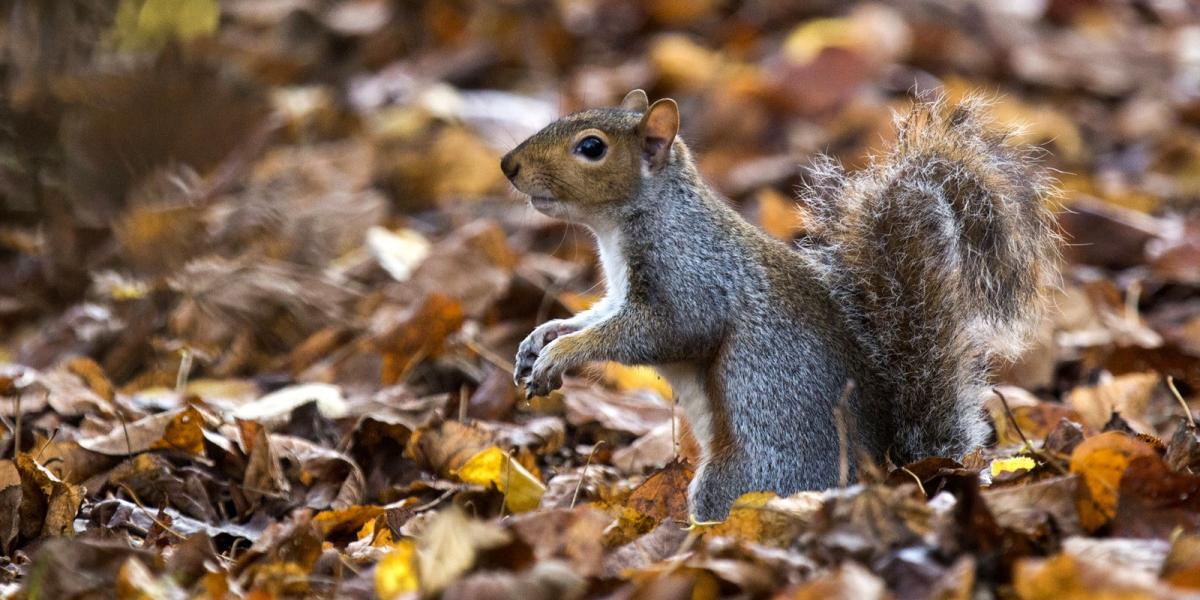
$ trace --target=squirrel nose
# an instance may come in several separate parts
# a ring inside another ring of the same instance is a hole
[[[520,170],[520,165],[516,159],[511,155],[506,155],[501,161],[501,169],[507,178],[511,181],[514,181]]]

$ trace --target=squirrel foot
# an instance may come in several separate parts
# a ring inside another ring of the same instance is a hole
[[[542,353],[540,353],[532,366],[525,385],[526,389],[526,400],[536,396],[546,396],[552,391],[558,389],[562,386],[562,375],[571,365],[567,356],[554,350],[560,346],[556,345],[547,346]]]
[[[534,371],[535,365],[539,358],[543,349],[555,340],[562,336],[574,333],[579,330],[564,320],[553,320],[539,326],[524,339],[519,346],[514,366],[514,383],[521,385],[523,381],[531,381]],[[532,394],[534,385],[527,385],[527,398],[540,394]]]

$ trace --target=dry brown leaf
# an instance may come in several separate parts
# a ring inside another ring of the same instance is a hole
[[[1149,590],[1117,585],[1101,571],[1087,568],[1069,554],[1060,554],[1048,559],[1026,559],[1017,563],[1013,576],[1013,583],[1020,600],[1150,600],[1158,596]]]
[[[247,459],[242,481],[242,492],[251,504],[259,502],[264,496],[275,497],[282,497],[291,491],[290,485],[284,476],[277,452],[274,450],[269,433],[266,428],[253,421],[238,421],[247,451]]]
[[[20,511],[20,530],[22,539],[32,540],[48,536],[74,536],[74,520],[79,510],[84,494],[83,488],[63,482],[52,474],[27,454],[19,454],[15,461],[15,465],[20,474],[22,489]]]
[[[1062,419],[1079,422],[1080,418],[1075,410],[1061,404],[1040,401],[1033,405],[1011,406],[1011,398],[1010,403],[1013,419],[1009,418],[1001,404],[989,400],[988,407],[997,436],[1000,445],[1017,445],[1023,443],[1021,433],[1031,441],[1045,439],[1055,428]],[[1020,433],[1013,425],[1014,418]]]
[[[823,505],[822,494],[814,492],[783,499],[770,492],[751,492],[742,495],[734,503],[727,518],[719,524],[703,529],[705,535],[732,537],[744,541],[779,547],[788,547],[813,521],[816,513]]]
[[[1161,572],[1161,578],[1170,585],[1193,591],[1200,590],[1200,538],[1192,533],[1179,536],[1172,541],[1170,549],[1164,561]]]
[[[567,411],[567,419],[570,424],[580,426],[596,423],[609,430],[637,435],[645,435],[662,423],[669,423],[673,413],[670,406],[659,394],[643,390],[620,392],[606,390],[575,380],[568,380],[561,390]]]
[[[139,420],[125,424],[119,423],[105,435],[80,440],[79,445],[87,450],[110,456],[124,456],[152,450],[172,450],[199,457],[204,454],[203,417],[199,411],[192,407],[186,407],[149,416]]]
[[[507,544],[511,539],[510,534],[494,525],[470,518],[457,508],[450,508],[439,513],[427,527],[418,542],[418,578],[423,594],[434,594],[443,589],[473,566],[479,552]]]
[[[1116,513],[1122,477],[1127,467],[1135,460],[1141,457],[1157,457],[1155,450],[1150,446],[1123,433],[1113,431],[1100,434],[1087,439],[1074,449],[1070,461],[1070,471],[1083,477],[1077,504],[1081,523],[1086,531],[1094,531],[1110,521]]]
[[[19,471],[12,460],[2,460],[0,464],[0,549],[7,553],[12,549],[12,545],[16,540],[20,530],[20,510],[23,498],[22,483]]]
[[[845,562],[834,571],[783,593],[780,597],[789,600],[881,600],[886,597],[885,583],[865,568],[854,562]]]
[[[1164,461],[1156,455],[1134,457],[1121,477],[1118,502],[1112,524],[1113,536],[1168,539],[1179,531],[1188,532],[1200,531],[1200,475],[1172,472]]]
[[[298,501],[313,509],[342,509],[362,503],[366,482],[362,471],[352,459],[339,451],[321,446],[304,439],[273,433],[270,437],[271,448],[278,453],[281,463],[287,465],[284,472]]]
[[[455,421],[446,421],[437,426],[413,432],[405,451],[406,455],[427,466],[440,476],[448,478],[468,460],[492,444],[493,434],[477,425],[470,425]]]
[[[1065,535],[1076,535],[1082,533],[1077,503],[1080,476],[1070,475],[1022,485],[982,491],[982,496],[998,524],[1007,528],[1035,535],[1048,518],[1052,518],[1054,527]]]
[[[1116,412],[1131,423],[1136,425],[1135,429],[1140,432],[1152,432],[1153,428],[1144,423],[1145,412],[1154,392],[1158,387],[1162,378],[1158,373],[1149,372],[1145,373],[1131,373],[1117,376],[1106,382],[1090,387],[1077,387],[1068,394],[1066,401],[1078,414],[1080,422],[1094,430],[1100,431]]]
[[[314,516],[313,523],[321,533],[323,539],[340,538],[352,536],[366,524],[385,512],[384,507],[368,505],[356,505],[339,509],[319,512]]]
[[[626,473],[641,473],[651,469],[661,468],[678,456],[693,464],[699,459],[699,451],[689,429],[686,436],[684,422],[677,418],[674,429],[671,422],[661,424],[651,431],[635,440],[627,446],[617,448],[613,451],[612,464]],[[676,448],[676,438],[679,438],[679,447]]]
[[[520,515],[511,520],[509,527],[522,540],[533,549],[536,558],[540,561],[555,559],[567,561],[574,572],[584,577],[599,576],[605,555],[603,540],[604,531],[613,521],[612,516],[593,508],[584,506],[571,509],[559,508]]]
[[[648,516],[656,522],[669,518],[683,523],[688,521],[688,509],[687,494],[688,486],[694,474],[694,470],[686,463],[681,460],[675,460],[648,478],[632,492],[625,505],[640,515]]]

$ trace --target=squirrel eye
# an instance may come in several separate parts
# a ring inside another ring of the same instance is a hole
[[[592,161],[598,160],[605,155],[607,147],[605,143],[599,138],[595,136],[588,136],[578,142],[574,150],[575,153],[579,154]]]

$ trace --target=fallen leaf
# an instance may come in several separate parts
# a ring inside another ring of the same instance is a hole
[[[993,460],[990,467],[992,477],[996,477],[1002,474],[1025,470],[1026,471],[1031,470],[1038,464],[1032,458],[1025,456],[1010,457],[1012,458],[997,459]]]
[[[1014,570],[1013,583],[1018,597],[1022,600],[1081,600],[1090,599],[1113,600],[1148,600],[1157,597],[1148,590],[1130,586],[1115,585],[1100,571],[1085,568],[1074,558],[1067,554],[1060,554],[1045,560],[1026,559],[1018,562]]]
[[[118,425],[106,434],[101,436],[79,440],[79,445],[88,450],[110,456],[124,456],[152,450],[172,450],[195,456],[202,456],[204,452],[204,440],[202,428],[203,418],[200,412],[191,406],[149,416],[131,423]]]
[[[1078,414],[1081,422],[1095,430],[1101,430],[1115,412],[1131,422],[1142,423],[1153,393],[1159,386],[1161,377],[1158,373],[1131,373],[1113,377],[1110,381],[1089,387],[1077,387],[1068,394],[1066,401]],[[1154,431],[1150,426],[1142,424],[1136,427],[1137,431],[1144,432]]]
[[[611,516],[595,508],[582,506],[571,509],[564,508],[540,511],[514,517],[510,522],[510,528],[517,536],[533,549],[535,557],[539,562],[556,559],[566,561],[574,572],[584,577],[592,577],[600,575],[606,549],[603,543],[605,529],[614,521]]]
[[[428,525],[417,544],[417,556],[418,578],[423,594],[434,594],[443,589],[473,566],[479,552],[507,544],[511,539],[510,534],[494,525],[469,518],[458,508],[450,508],[439,513]]]
[[[1171,543],[1170,550],[1165,558],[1161,571],[1161,578],[1170,585],[1190,590],[1200,590],[1200,537],[1193,534],[1186,534],[1176,537]]]
[[[526,512],[537,508],[546,489],[545,485],[499,448],[492,446],[471,457],[457,471],[458,478],[466,483],[488,487],[494,487],[504,494],[505,506],[514,513]]]
[[[1070,461],[1070,472],[1080,474],[1084,484],[1080,489],[1081,493],[1077,501],[1081,523],[1087,531],[1094,531],[1110,521],[1116,513],[1122,476],[1129,465],[1140,457],[1158,457],[1152,447],[1125,434],[1117,432],[1106,432],[1087,439],[1074,449]]]
[[[637,513],[651,518],[656,522],[668,519],[684,522],[688,521],[688,513],[687,490],[694,473],[693,469],[686,463],[680,460],[675,460],[648,478],[629,495],[626,506]]]
[[[118,597],[125,598],[160,598],[181,597],[185,592],[169,577],[156,576],[142,561],[135,557],[130,557],[120,566],[115,583],[115,590]]]
[[[408,229],[393,231],[380,227],[373,227],[367,231],[366,244],[372,256],[395,281],[406,281],[410,279],[415,269],[430,255],[431,243],[418,232]]]
[[[752,492],[741,495],[734,503],[726,519],[719,524],[702,529],[705,535],[732,537],[744,541],[779,547],[787,547],[813,522],[816,512],[823,507],[823,499],[820,493],[804,493],[784,500],[769,492]]]
[[[21,538],[33,540],[49,536],[72,536],[74,532],[74,520],[79,511],[84,495],[83,488],[63,482],[48,471],[28,454],[19,454],[14,463],[20,475],[22,488],[21,501],[19,513]]]
[[[1077,504],[1080,475],[1069,475],[1021,485],[984,490],[981,494],[989,510],[1000,526],[1034,535],[1048,518],[1053,520],[1053,527],[1065,535],[1083,534]]]
[[[269,433],[266,428],[253,421],[240,421],[242,436],[250,436],[244,445],[248,448],[246,466],[242,478],[242,492],[251,504],[257,504],[264,496],[283,497],[292,490],[285,477],[278,453],[274,449]]]
[[[671,406],[656,393],[645,391],[634,391],[618,392],[581,384],[575,381],[568,381],[561,390],[567,411],[567,420],[571,425],[579,426],[596,423],[609,430],[644,436],[662,423],[668,423],[672,417]]]
[[[216,0],[123,0],[117,8],[116,19],[112,35],[120,47],[127,49],[159,47],[172,40],[185,41],[199,36],[210,35],[216,31],[220,14],[220,7]]]
[[[785,592],[782,597],[792,600],[822,600],[826,599],[847,600],[855,599],[868,600],[881,600],[886,597],[886,588],[883,581],[862,566],[852,561],[847,561],[831,572]]]
[[[1118,500],[1112,524],[1113,536],[1168,539],[1179,531],[1190,533],[1200,532],[1200,475],[1172,472],[1164,461],[1156,455],[1146,455],[1132,458],[1121,477]]]
[[[18,470],[13,461],[4,460],[0,462],[0,550],[8,554],[20,531],[20,510],[22,502],[22,481]]]
[[[313,401],[322,415],[330,419],[338,419],[347,415],[348,409],[340,388],[333,385],[318,383],[310,383],[286,387],[239,406],[232,411],[231,417],[235,419],[258,421],[264,424],[276,424],[287,419],[296,408]]]
[[[382,600],[390,600],[402,597],[419,589],[419,583],[417,575],[417,559],[413,542],[407,538],[399,541],[392,547],[391,551],[376,564],[374,577],[375,591]]]

